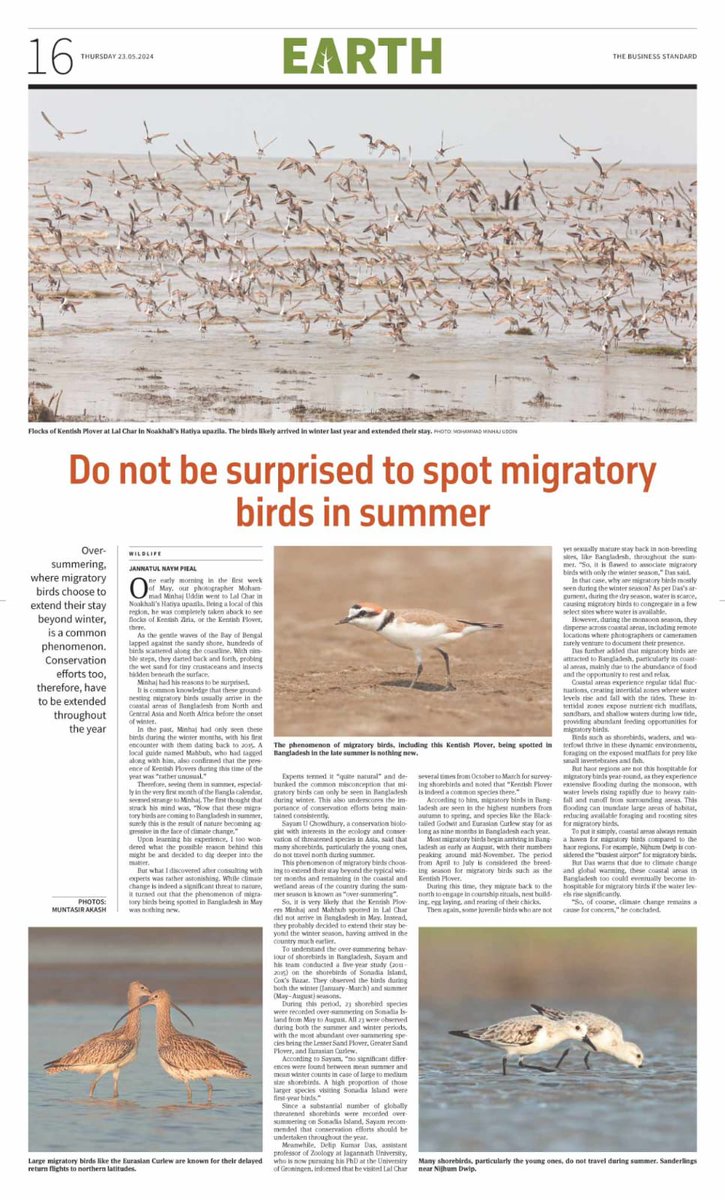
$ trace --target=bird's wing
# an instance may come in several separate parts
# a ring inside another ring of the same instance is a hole
[[[53,1068],[59,1069],[70,1068],[78,1064],[97,1064],[101,1065],[120,1061],[124,1058],[134,1049],[135,1041],[124,1036],[120,1037],[113,1033],[104,1033],[88,1040],[76,1047],[57,1059],[44,1064],[46,1069]]]
[[[59,132],[58,128],[57,128],[44,111],[41,110],[41,115],[46,122],[57,132]]]
[[[530,1045],[535,1039],[537,1034],[542,1027],[542,1022],[527,1017],[513,1018],[498,1023],[485,1029],[474,1031],[471,1036],[477,1037],[477,1040],[499,1042],[507,1045],[518,1046]]]
[[[159,1047],[159,1057],[173,1067],[178,1069],[205,1070],[227,1070],[239,1068],[244,1069],[244,1064],[225,1052],[220,1050],[210,1041],[186,1035],[177,1035],[170,1038]]]
[[[422,609],[403,609],[401,610],[396,610],[396,615],[406,621],[416,624],[431,625],[445,624],[446,618],[441,614],[432,610]]]
[[[536,1012],[553,1020],[566,1020],[570,1014],[565,1013],[562,1011],[532,1003],[530,1006]]]
[[[595,1035],[605,1030],[609,1030],[619,1040],[623,1040],[623,1032],[620,1026],[610,1019],[600,1014],[590,1013],[577,1013],[576,1016],[581,1018],[588,1025],[588,1035]]]

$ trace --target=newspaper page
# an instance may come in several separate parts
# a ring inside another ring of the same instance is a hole
[[[455,1188],[555,1195],[714,1192],[717,1046],[710,1045],[719,963],[714,812],[719,806],[720,503],[721,389],[715,375],[715,229],[714,29],[680,6],[493,10],[285,5],[252,21],[239,6],[127,5],[122,13],[33,2],[11,38],[6,319],[4,633],[8,892],[5,990],[12,1070],[5,1082],[13,1195],[105,1193],[124,1183],[185,1194],[230,1188],[279,1195]],[[705,385],[697,390],[697,88],[709,223]],[[695,1026],[702,991],[699,1101]]]

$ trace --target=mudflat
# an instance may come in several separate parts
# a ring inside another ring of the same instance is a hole
[[[549,547],[343,547],[277,548],[275,564],[275,735],[280,736],[426,736],[449,735],[547,736],[551,731],[551,568]],[[502,624],[503,628],[469,636],[449,651],[455,692],[446,691],[444,662],[435,651],[425,654],[423,673],[416,688],[408,688],[415,672],[415,656],[373,633],[334,623],[346,614],[351,603],[373,602],[392,609],[425,607],[456,618]]]

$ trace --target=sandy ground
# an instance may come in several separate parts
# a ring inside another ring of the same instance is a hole
[[[551,577],[548,547],[481,548],[278,548],[275,569],[275,733],[279,736],[367,736],[452,735],[545,736],[551,733]],[[455,692],[446,692],[444,661],[434,652],[426,656],[423,674],[416,689],[407,688],[415,671],[415,656],[366,631],[336,624],[353,603],[373,602],[393,608],[425,607],[459,618],[505,624],[503,629],[472,635],[449,653]]]

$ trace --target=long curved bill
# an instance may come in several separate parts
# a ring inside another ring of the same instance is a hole
[[[194,1024],[192,1020],[185,1011],[178,1006],[172,1002],[171,1006],[188,1020],[192,1027]]]
[[[127,1016],[143,1007],[146,1007],[148,1003],[148,998],[144,998],[135,1006],[134,1006],[121,1016],[113,1026],[113,1031],[123,1021],[125,1020]],[[171,1002],[171,1007],[183,1015],[193,1027],[194,1023],[185,1011],[173,1002]]]
[[[147,998],[143,998],[139,1003],[128,1010],[120,1017],[118,1019],[114,1025],[112,1031],[132,1013],[145,1006],[147,1002]]]

